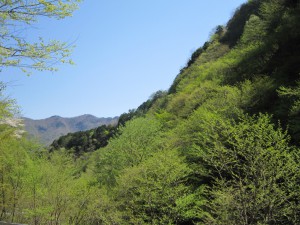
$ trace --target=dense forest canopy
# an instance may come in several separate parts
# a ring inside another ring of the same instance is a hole
[[[2,98],[0,106],[1,123],[0,130],[0,220],[31,224],[179,224],[229,224],[300,224],[300,160],[300,123],[300,4],[298,0],[252,0],[240,6],[225,26],[218,26],[207,42],[193,53],[187,65],[179,73],[168,91],[159,91],[137,109],[121,115],[117,127],[104,126],[85,132],[70,134],[54,141],[49,151],[23,138],[18,123],[14,123],[12,103]]]

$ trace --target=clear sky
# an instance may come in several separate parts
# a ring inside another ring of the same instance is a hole
[[[22,115],[34,119],[40,119],[55,115],[70,117],[86,114],[92,114],[99,117],[112,117],[137,107],[143,102],[147,100],[151,94],[159,90],[167,90],[170,86],[181,68],[185,65],[194,50],[201,46],[208,39],[211,32],[217,25],[225,25],[232,15],[236,8],[247,0],[123,0],[85,0],[72,17],[60,21],[43,19],[25,34],[29,39],[39,35],[51,39],[56,39],[71,43],[75,41],[76,47],[72,55],[75,66],[64,64],[59,66],[59,71],[55,73],[47,72],[35,72],[29,77],[18,70],[4,69],[0,74],[1,80],[8,83],[6,94],[10,97],[15,99],[20,107]]]

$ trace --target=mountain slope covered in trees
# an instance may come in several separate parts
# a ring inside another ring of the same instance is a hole
[[[75,160],[72,154],[64,149],[42,153],[38,147],[22,139],[13,139],[14,129],[5,124],[0,126],[3,139],[0,146],[8,151],[1,151],[2,172],[0,203],[0,219],[35,224],[208,224],[216,225],[222,224],[300,224],[300,194],[299,190],[300,178],[299,120],[300,116],[300,43],[300,5],[298,0],[252,0],[240,6],[226,26],[218,26],[208,41],[193,54],[186,67],[180,71],[169,90],[158,95],[141,106],[143,110],[132,111],[123,115],[124,121],[109,139],[106,145],[93,152],[88,152]]]
[[[108,143],[109,139],[117,134],[119,128],[125,125],[125,123],[132,119],[132,118],[144,115],[152,106],[158,99],[167,94],[165,91],[157,91],[146,101],[140,105],[137,109],[131,110],[127,113],[120,114],[120,117],[115,117],[110,125],[105,124],[93,129],[85,131],[81,131],[64,135],[53,141],[49,147],[49,151],[55,151],[63,148],[68,152],[74,154],[75,157],[80,157],[85,153],[94,151],[101,147],[105,147]]]

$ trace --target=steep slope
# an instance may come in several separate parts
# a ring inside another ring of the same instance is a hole
[[[112,205],[117,205],[114,212],[121,216],[115,220],[128,224],[293,224],[300,224],[300,195],[298,189],[300,175],[299,171],[300,103],[300,4],[298,0],[252,0],[242,5],[225,27],[219,25],[207,43],[196,51],[187,65],[176,78],[167,94],[161,96],[141,115],[132,119],[119,129],[119,134],[110,140],[107,146],[96,151],[89,166],[99,186],[108,191]]]
[[[86,114],[87,115],[83,115],[76,117],[69,118],[65,118],[58,116],[54,116],[44,119],[39,120],[35,120],[27,118],[23,118],[25,126],[25,129],[31,137],[35,138],[39,140],[46,145],[50,144],[54,140],[63,135],[74,132],[87,130],[103,125],[107,125],[111,124],[112,125],[117,123],[118,119],[117,117],[111,118],[98,118],[94,116]]]
[[[280,120],[285,127],[290,126],[289,131],[295,142],[298,138],[299,129],[298,125],[299,115],[297,104],[299,96],[297,92],[300,69],[300,59],[299,54],[300,50],[299,1],[295,0],[285,1],[255,1],[242,5],[225,27],[219,26],[215,33],[207,43],[196,51],[188,65],[176,78],[169,91],[169,95],[160,100],[162,104],[157,106],[154,110],[161,108],[180,118],[187,118],[199,107],[215,95],[217,98],[218,88],[239,89],[239,99],[231,100],[239,102],[239,108],[247,113],[254,114],[262,112],[267,112],[274,115],[274,121]]]
[[[300,225],[300,159],[299,126],[300,116],[300,2],[296,0],[250,0],[239,8],[225,27],[219,26],[206,44],[195,52],[187,66],[179,74],[168,92],[159,92],[137,109],[121,115],[117,128],[103,126],[91,131],[65,136],[58,145],[64,147],[70,144],[71,152],[76,154],[83,149],[87,153],[76,159],[66,151],[42,152],[40,147],[14,135],[17,128],[6,123],[0,124],[1,149],[0,154],[0,190],[0,217],[28,224],[76,224],[89,225],[153,224],[198,225],[202,224],[217,225]],[[88,149],[97,137],[104,141],[98,150]]]

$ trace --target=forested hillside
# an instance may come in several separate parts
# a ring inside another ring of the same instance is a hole
[[[63,148],[69,153],[73,154],[76,158],[81,156],[88,152],[92,152],[96,150],[101,147],[105,147],[108,143],[109,139],[118,134],[118,129],[125,125],[125,123],[134,118],[145,115],[146,113],[158,99],[166,95],[166,91],[156,91],[147,101],[143,103],[136,109],[129,110],[129,112],[121,114],[120,117],[115,117],[110,125],[103,125],[93,129],[85,131],[81,131],[73,133],[71,132],[58,138],[58,139],[53,141],[49,147],[49,151],[54,151],[59,150]]]
[[[300,104],[300,4],[298,0],[251,0],[238,8],[226,26],[217,26],[209,40],[192,55],[186,67],[182,69],[167,92],[159,92],[137,110],[123,115],[117,129],[99,128],[106,141],[99,149],[77,155],[63,148],[48,152],[22,138],[16,138],[17,128],[6,122],[1,125],[0,162],[0,220],[13,221],[32,224],[182,224],[244,225],[249,224],[300,224],[300,148],[299,136]],[[9,102],[1,101],[1,117],[5,119],[10,113]]]

